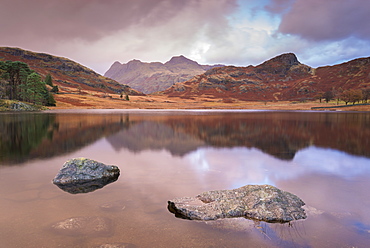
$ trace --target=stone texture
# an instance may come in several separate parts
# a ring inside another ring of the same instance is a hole
[[[83,158],[76,158],[67,161],[53,180],[53,183],[63,190],[67,192],[75,194],[78,193],[87,193],[103,187],[108,184],[117,180],[119,176],[120,172],[119,167],[112,165],[106,165],[102,163],[89,159]]]
[[[218,190],[205,192],[195,197],[186,197],[178,198],[168,201],[168,208],[170,212],[174,213],[177,217],[194,220],[214,220],[224,218],[243,217],[256,220],[270,222],[287,222],[300,219],[305,219],[306,215],[302,206],[306,204],[300,198],[293,194],[269,185],[249,185],[231,190]]]

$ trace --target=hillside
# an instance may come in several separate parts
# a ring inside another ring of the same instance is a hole
[[[0,47],[0,61],[19,61],[27,63],[31,69],[37,72],[43,77],[49,73],[51,74],[53,80],[53,84],[58,85],[61,92],[71,92],[77,89],[93,91],[105,93],[120,93],[122,90],[126,92],[130,95],[143,95],[139,92],[132,89],[127,85],[123,85],[111,79],[100,75],[92,70],[66,58],[59,57],[43,53],[37,53],[17,48],[4,47]]]
[[[370,58],[362,58],[353,60],[349,62],[333,66],[328,66],[316,68],[312,68],[299,62],[295,54],[291,53],[286,53],[271,59],[257,66],[239,67],[231,66],[227,66],[219,68],[214,68],[185,82],[175,84],[170,88],[164,91],[163,94],[172,97],[179,97],[191,99],[204,96],[217,99],[223,99],[229,101],[237,100],[258,101],[285,101],[314,99],[317,95],[327,91],[333,91],[340,92],[350,89],[362,89],[366,87],[370,87]]]
[[[183,56],[175,56],[165,63],[156,62],[146,63],[139,60],[131,60],[126,64],[122,64],[116,60],[104,75],[105,76],[111,78],[123,84],[126,84],[135,89],[141,92],[148,94],[159,91],[162,91],[179,82],[183,82],[192,78],[193,76],[201,74],[214,67],[219,67],[223,65],[208,66],[210,65],[201,65]]]

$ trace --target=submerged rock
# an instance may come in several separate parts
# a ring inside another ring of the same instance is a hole
[[[129,243],[106,243],[108,244],[103,244],[99,246],[94,247],[96,248],[136,248],[137,246],[133,244]]]
[[[92,160],[84,158],[76,158],[67,161],[60,170],[53,180],[53,183],[63,190],[70,193],[74,194],[81,193],[87,193],[103,187],[108,184],[113,182],[117,180],[120,174],[120,171],[118,167],[113,165],[106,165],[102,163]]]
[[[232,190],[218,190],[205,192],[195,197],[190,197],[176,198],[168,202],[168,208],[170,212],[174,213],[176,217],[194,220],[214,220],[222,218],[244,217],[246,218],[268,222],[287,222],[300,219],[305,219],[306,215],[304,209],[302,208],[305,204],[300,198],[293,194],[269,185],[248,185]]]
[[[70,236],[78,236],[85,235],[94,237],[99,236],[110,236],[113,231],[112,222],[110,219],[103,217],[87,216],[85,217],[75,217],[64,220],[56,223],[51,226],[53,230],[59,234]]]

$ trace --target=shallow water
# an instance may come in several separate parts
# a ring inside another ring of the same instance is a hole
[[[104,244],[122,243],[129,247],[367,247],[370,242],[370,113],[360,113],[243,111],[138,111],[98,110],[16,114],[0,114],[0,247],[98,247]],[[194,196],[204,191],[220,189],[232,189],[249,184],[269,184],[298,195],[306,204],[308,219],[284,224],[272,224],[240,218],[204,222],[179,219],[167,210],[167,201],[177,197]],[[118,180],[98,190],[84,194],[69,194],[50,183],[66,160],[76,157],[86,157],[105,163],[119,166],[121,174]],[[91,219],[101,218],[107,222],[103,232],[90,227],[73,230],[56,230],[56,222],[87,217]]]

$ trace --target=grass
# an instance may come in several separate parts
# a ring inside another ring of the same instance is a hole
[[[332,110],[353,111],[370,111],[370,105],[360,106],[352,106],[344,108],[339,108],[336,101],[329,102],[309,101],[304,102],[292,101],[243,101],[236,99],[232,99],[225,101],[222,99],[216,99],[205,95],[195,98],[191,98],[169,97],[164,95],[156,94],[144,96],[129,96],[130,100],[128,101],[123,98],[120,98],[120,94],[105,94],[105,97],[101,97],[104,93],[86,90],[78,91],[71,88],[68,92],[68,94],[55,94],[54,97],[57,102],[56,107],[48,107],[51,109],[249,109],[272,110],[310,110],[315,107],[328,107]]]

